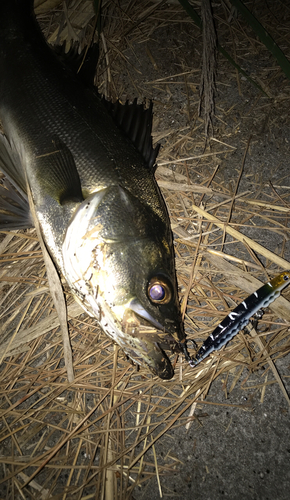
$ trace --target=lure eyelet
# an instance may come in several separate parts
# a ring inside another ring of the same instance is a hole
[[[149,281],[147,292],[148,290],[148,296],[151,302],[155,304],[168,304],[172,297],[172,291],[170,285],[165,281],[163,277],[154,276],[156,277],[151,278],[150,283]]]

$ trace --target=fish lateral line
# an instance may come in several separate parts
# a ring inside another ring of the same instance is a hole
[[[249,322],[251,317],[258,313],[262,309],[266,307],[280,296],[282,290],[290,284],[290,271],[284,271],[269,282],[265,284],[241,302],[235,309],[228,314],[203,343],[202,345],[195,355],[190,359],[189,364],[193,367],[198,364],[214,351],[218,350],[234,337],[239,331],[246,327]]]

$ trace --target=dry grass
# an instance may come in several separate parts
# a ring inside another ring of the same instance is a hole
[[[50,295],[40,247],[34,230],[3,234],[0,246],[0,329],[1,334],[0,401],[0,488],[7,487],[7,498],[76,499],[87,498],[124,499],[154,476],[162,496],[162,476],[173,473],[180,465],[173,452],[161,457],[154,444],[178,426],[199,425],[194,416],[196,405],[212,404],[206,397],[214,380],[223,375],[225,396],[239,385],[241,391],[251,379],[251,373],[264,368],[260,384],[252,389],[260,390],[263,399],[268,384],[278,383],[289,404],[289,399],[275,366],[275,361],[290,352],[290,319],[289,290],[271,306],[259,322],[258,332],[252,327],[248,336],[241,332],[224,348],[193,369],[180,357],[171,359],[175,365],[175,377],[169,381],[161,381],[144,368],[137,370],[105,336],[98,327],[74,302],[64,283],[68,305],[69,331],[72,346],[75,378],[71,384],[67,382],[60,328]],[[217,115],[220,130],[204,152],[203,122],[196,117],[196,82],[199,78],[199,69],[188,66],[188,60],[179,56],[180,64],[175,72],[149,80],[145,83],[125,49],[129,46],[138,55],[138,47],[155,35],[153,26],[190,26],[189,22],[179,5],[145,2],[130,2],[129,16],[125,2],[119,7],[104,1],[104,12],[111,15],[105,24],[98,78],[101,90],[114,97],[126,94],[126,78],[138,96],[157,94],[155,109],[155,140],[162,140],[163,147],[158,162],[157,178],[168,205],[175,239],[176,263],[186,333],[200,344],[231,309],[265,281],[290,265],[283,257],[288,245],[289,189],[283,189],[283,179],[274,187],[260,177],[251,176],[254,189],[243,191],[240,186],[244,164],[242,159],[238,171],[232,171],[229,181],[221,165],[231,160],[237,141],[233,140],[238,126],[234,108],[219,100]],[[170,115],[174,103],[170,88],[174,84],[184,96],[180,121],[172,125]],[[280,241],[277,249],[258,244],[250,237],[253,230],[265,235],[272,235]],[[250,44],[257,46],[257,41],[245,37],[238,23],[231,28],[235,42],[239,40],[241,53]],[[46,14],[41,18],[52,38],[60,18]],[[70,31],[77,33],[76,26],[87,26],[90,13],[71,21]],[[263,119],[264,108],[257,99],[254,112]],[[148,64],[159,64],[147,45]],[[251,410],[251,402],[236,406],[244,411]],[[229,29],[224,19],[218,18],[225,32]],[[92,31],[92,25],[86,29],[86,38]],[[244,144],[245,160],[250,152]],[[233,80],[236,76],[234,71],[228,76]],[[281,73],[276,69],[277,82]]]

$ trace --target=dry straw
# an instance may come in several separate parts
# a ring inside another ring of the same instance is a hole
[[[269,384],[277,384],[289,404],[289,398],[276,368],[276,361],[290,352],[289,326],[290,322],[289,291],[271,305],[255,330],[238,334],[231,343],[195,368],[190,368],[182,358],[172,355],[176,375],[169,381],[161,381],[144,368],[137,370],[98,328],[96,321],[86,315],[73,300],[64,281],[63,285],[68,306],[69,332],[73,355],[74,378],[67,379],[61,331],[50,293],[44,263],[35,230],[2,232],[0,243],[0,323],[2,362],[0,372],[1,405],[0,410],[0,490],[5,485],[13,498],[64,499],[125,499],[155,478],[160,497],[170,493],[163,477],[177,471],[181,465],[172,451],[161,457],[160,448],[173,429],[200,425],[195,418],[196,405],[219,404],[206,398],[212,382],[223,375],[225,395],[237,388],[242,392],[241,377],[250,381],[252,372],[265,368],[266,375],[252,390],[260,391],[262,401]],[[171,64],[165,79],[153,41],[165,30],[185,30],[186,36],[195,37],[195,46],[200,48],[200,36],[177,2],[124,2],[117,6],[112,2],[103,2],[103,13],[106,17],[102,38],[98,80],[101,91],[115,97],[142,96],[155,97],[154,137],[162,141],[157,178],[167,202],[175,238],[176,262],[182,307],[187,335],[200,344],[231,309],[262,284],[288,265],[284,255],[289,237],[288,222],[289,190],[281,188],[286,182],[282,178],[273,189],[265,179],[252,177],[249,185],[245,171],[239,187],[239,174],[232,169],[228,178],[222,165],[231,161],[234,149],[246,150],[240,139],[236,141],[236,107],[219,100],[217,114],[220,130],[204,152],[203,123],[198,119],[196,86],[200,76],[198,68],[176,44],[170,48],[178,65]],[[94,24],[91,2],[74,1],[68,9],[41,14],[40,20],[48,39],[60,41],[71,35],[82,44],[92,35]],[[235,23],[233,29],[243,51],[258,40],[246,39]],[[235,83],[236,74],[227,68],[227,76],[219,75],[218,87]],[[251,411],[251,402],[231,406],[225,397],[223,407]],[[142,67],[145,62],[152,70],[147,82]],[[254,107],[257,118],[264,113],[257,100]],[[267,248],[273,234],[280,247]],[[221,28],[227,34],[226,20]],[[262,234],[263,244],[257,241]],[[192,117],[188,123],[188,109]],[[180,94],[184,99],[177,103]]]

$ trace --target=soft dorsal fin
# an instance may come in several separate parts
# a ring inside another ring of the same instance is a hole
[[[79,46],[77,42],[74,42],[71,46],[68,52],[65,52],[66,48],[65,44],[53,46],[54,51],[63,64],[69,68],[73,73],[78,75],[78,77],[83,83],[87,87],[92,87],[94,84],[94,79],[99,56],[99,51],[98,44],[94,44],[89,47],[85,47],[80,53],[78,52]]]
[[[153,104],[151,100],[149,108],[145,109],[143,104],[137,104],[137,99],[134,100],[132,104],[126,103],[122,104],[118,101],[114,103],[103,99],[104,104],[113,117],[116,123],[120,128],[132,142],[141,155],[143,156],[145,163],[150,169],[155,170],[155,165],[160,146],[159,143],[154,149],[152,143],[152,134]]]

